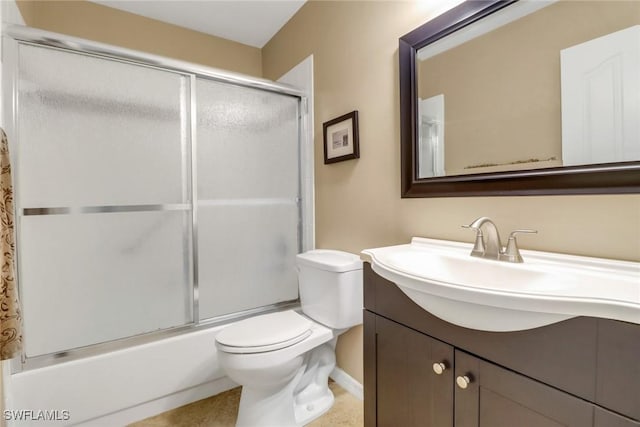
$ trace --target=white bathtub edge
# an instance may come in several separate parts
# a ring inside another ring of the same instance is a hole
[[[238,385],[227,377],[223,377],[182,391],[111,414],[93,419],[76,425],[82,427],[103,427],[108,424],[112,426],[119,425],[124,426],[162,413],[196,401],[210,397],[231,389]]]

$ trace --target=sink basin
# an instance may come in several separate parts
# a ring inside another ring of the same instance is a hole
[[[410,244],[363,250],[361,258],[370,262],[375,272],[395,284],[418,305],[436,316],[451,323],[469,328],[490,331],[512,331],[536,328],[578,316],[591,316],[625,321],[640,324],[640,263],[593,258],[526,250],[521,251],[525,262],[520,264],[485,259],[469,256],[473,245],[464,243],[415,237]]]

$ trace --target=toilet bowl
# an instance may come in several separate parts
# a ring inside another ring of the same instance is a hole
[[[338,335],[352,326],[362,323],[362,263],[356,255],[338,251],[316,250],[297,255],[301,307],[301,314],[294,309],[257,316],[235,323],[220,331],[216,338],[216,343],[220,365],[229,377],[243,387],[236,426],[284,427],[304,425],[323,414],[332,406],[334,398],[328,386],[328,378],[335,366],[335,346]]]

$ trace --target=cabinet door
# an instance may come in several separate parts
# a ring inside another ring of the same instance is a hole
[[[377,426],[406,427],[416,426],[427,427],[453,427],[453,348],[448,345],[377,315],[375,319],[376,339],[376,362]],[[441,363],[436,368],[432,365]]]
[[[640,422],[613,413],[598,407],[596,407],[595,412],[594,427],[640,427]]]
[[[503,427],[591,427],[593,423],[593,406],[584,401],[526,377],[481,360],[461,351],[455,350],[455,380],[457,385],[455,392],[455,427],[476,427],[480,426]]]
[[[604,319],[598,319],[597,387],[596,392],[596,403],[609,409],[632,418],[640,420],[640,366],[638,362],[640,355],[640,327],[634,324]]]

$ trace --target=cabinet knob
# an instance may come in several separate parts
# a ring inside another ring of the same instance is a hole
[[[470,378],[468,376],[464,375],[465,376],[459,376],[456,378],[456,382],[459,388],[464,389],[466,389],[471,382]]]
[[[432,365],[433,370],[437,375],[441,375],[447,368],[446,364],[443,362],[437,362]]]

